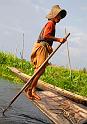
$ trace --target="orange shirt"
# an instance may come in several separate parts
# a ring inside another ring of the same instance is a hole
[[[43,37],[44,37],[48,35],[54,36],[55,34],[54,35],[55,31],[54,33],[55,29],[55,25],[53,21],[47,21],[49,22],[45,25],[44,30]]]
[[[39,42],[44,41],[48,43],[49,43],[50,46],[52,46],[53,42],[53,40],[44,38],[47,36],[55,36],[55,23],[54,22],[50,20],[50,22],[49,20],[43,28],[39,36],[38,40]]]

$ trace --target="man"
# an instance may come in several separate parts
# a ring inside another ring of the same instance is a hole
[[[66,15],[67,14],[66,10],[60,8],[59,5],[54,5],[49,13],[46,17],[48,20],[48,21],[42,29],[38,39],[36,43],[34,45],[31,56],[31,61],[33,64],[35,68],[34,73],[37,71],[42,64],[47,58],[48,56],[53,50],[52,46],[54,41],[57,42],[63,43],[67,40],[63,38],[59,38],[55,37],[55,31],[56,23],[59,23],[61,19],[63,19]],[[26,88],[25,92],[27,96],[31,99],[35,99],[39,100],[41,99],[39,95],[37,94],[35,90],[37,85],[38,80],[40,77],[44,72],[47,65],[47,63],[38,73],[35,78],[34,78],[30,87]]]

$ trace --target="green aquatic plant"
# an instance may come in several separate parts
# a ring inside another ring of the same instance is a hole
[[[85,68],[85,71],[83,70],[72,70],[72,78],[71,80],[70,74],[70,70],[67,68],[66,68],[59,66],[55,66],[49,65],[46,69],[44,74],[42,75],[40,79],[46,82],[56,86],[67,90],[80,95],[87,96],[87,73]],[[23,60],[10,53],[0,52],[0,75],[1,79],[2,77],[6,79],[10,80],[16,83],[23,83],[20,79],[11,72],[8,68],[8,66],[15,67],[19,69],[23,72],[31,76],[34,72],[34,71],[33,67],[29,61]]]

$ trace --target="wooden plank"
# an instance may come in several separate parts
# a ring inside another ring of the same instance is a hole
[[[32,101],[48,118],[52,121],[53,121],[54,124],[83,124],[83,122],[87,122],[87,108],[84,106],[80,106],[74,102],[69,100],[68,99],[64,97],[59,94],[55,94],[49,91],[40,91],[38,92],[41,97],[41,100],[39,101],[36,100]]]
[[[49,117],[49,118],[55,122],[55,124],[78,124],[82,122],[80,121],[85,121],[87,118],[87,108],[83,106],[83,107],[80,106],[74,102],[70,100],[66,100],[68,99],[64,97],[59,94],[56,94],[49,91],[40,91],[39,94],[40,95],[42,100],[40,101],[36,101],[35,99],[34,104],[36,104],[39,108],[40,109]]]
[[[71,124],[70,121],[63,116],[61,117],[58,113],[58,109],[57,111],[58,107],[57,105],[59,104],[53,100],[52,101],[52,97],[57,97],[56,96],[58,95],[53,94],[49,91],[40,91],[39,95],[40,95],[42,100],[38,101],[34,100],[34,104],[45,114],[48,118],[54,122],[54,124],[66,124],[64,123],[69,124]],[[53,96],[51,97],[48,96],[51,95]]]

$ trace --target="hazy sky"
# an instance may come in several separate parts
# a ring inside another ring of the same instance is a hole
[[[71,34],[70,38],[68,39],[70,55],[71,60],[71,64],[72,68],[82,68],[86,67],[87,68],[87,24],[87,0],[0,0],[0,50],[14,53],[19,57],[20,57],[20,53],[22,49],[23,39],[23,32],[24,34],[24,45],[25,51],[24,55],[25,59],[30,60],[30,54],[34,43],[37,39],[40,32],[43,26],[47,21],[47,20],[45,17],[48,13],[51,8],[54,4],[58,4],[62,7],[60,8],[66,9],[68,14],[67,15],[64,19],[56,25],[56,37],[63,37],[65,34],[65,27],[68,33],[69,31]],[[63,66],[68,66],[67,47],[67,45],[65,42],[52,58],[50,61],[51,63]],[[55,44],[53,46],[55,50],[55,47],[58,46],[58,43],[54,43]]]

